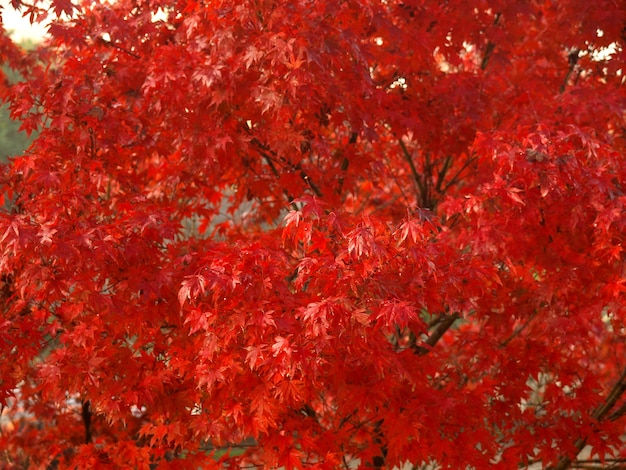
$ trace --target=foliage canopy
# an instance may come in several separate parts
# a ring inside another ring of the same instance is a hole
[[[568,468],[585,445],[599,458],[624,458],[626,366],[625,255],[625,57],[626,5],[618,1],[405,0],[105,1],[11,1],[34,21],[50,21],[48,43],[24,52],[4,34],[0,41],[0,59],[23,75],[24,81],[2,88],[2,97],[26,132],[40,131],[29,150],[1,168],[0,185],[5,208],[0,214],[1,329],[0,350],[1,457],[8,466],[91,468],[98,466],[217,468],[245,466],[331,469],[351,465],[389,467],[405,462],[437,462],[445,468],[509,468],[535,460],[558,469]]]

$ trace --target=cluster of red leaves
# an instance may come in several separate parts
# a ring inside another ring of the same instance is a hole
[[[32,147],[3,167],[0,179],[4,208],[0,215],[1,328],[0,333],[0,458],[7,467],[59,467],[214,468],[239,465],[290,468],[389,467],[405,462],[436,462],[446,468],[508,468],[534,460],[565,469],[583,446],[590,445],[598,457],[626,457],[623,446],[626,378],[625,270],[626,92],[624,84],[626,8],[614,0],[582,1],[261,0],[250,2],[174,0],[100,2],[57,0],[26,5],[14,0],[34,21],[49,20],[49,42],[27,55],[2,34],[0,60],[21,71],[24,81],[1,91],[24,130],[40,132]]]

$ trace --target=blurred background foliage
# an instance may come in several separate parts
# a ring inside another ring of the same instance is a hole
[[[30,145],[32,141],[36,136],[33,133],[30,137],[24,132],[19,131],[20,122],[11,120],[8,105],[3,103],[0,107],[0,162],[6,162],[9,157],[22,154]],[[8,84],[12,84],[18,82],[21,78],[17,72],[7,67],[3,64],[0,64],[4,73],[5,73]],[[34,48],[37,44],[32,40],[24,40],[19,44],[26,49]]]

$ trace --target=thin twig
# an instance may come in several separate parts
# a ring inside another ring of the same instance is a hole
[[[299,171],[300,176],[307,184],[315,194],[317,197],[323,197],[321,190],[319,188],[308,175],[299,165],[295,165],[288,161],[284,158],[277,155],[276,152],[271,149],[255,137],[253,137],[250,141],[264,157],[268,161],[273,161],[273,157],[278,159],[282,164],[289,166],[290,170],[295,171]],[[275,166],[272,164],[275,175],[280,176]],[[250,134],[249,128],[247,130],[248,134]],[[242,127],[246,130],[245,126]]]
[[[442,167],[437,176],[437,180],[435,188],[438,193],[441,193],[442,191],[441,187],[452,160],[452,156],[448,155],[445,159]]]
[[[403,141],[399,138],[399,142],[406,160],[409,164],[414,180],[418,187],[420,194],[420,198],[425,192],[424,184],[415,166],[411,155]]]
[[[501,347],[506,347],[511,341],[522,333],[529,325],[536,316],[538,314],[537,313],[536,309],[526,322],[522,325],[518,326],[508,338],[502,342],[500,344]]]
[[[458,183],[460,175],[462,174],[464,170],[468,168],[476,159],[476,157],[470,157],[461,168],[457,171],[453,177],[444,187],[442,192],[445,193],[449,188]]]
[[[432,163],[430,159],[430,153],[425,151],[424,157],[425,161],[424,166],[423,178],[424,186],[425,191],[422,198],[422,208],[428,208],[433,209],[433,204],[430,193],[431,188],[431,184],[429,184],[431,180]]]
[[[612,389],[604,403],[595,411],[592,416],[599,421],[603,420],[607,414],[617,402],[626,390],[626,367],[622,373],[620,377]]]
[[[568,55],[568,61],[569,67],[565,77],[558,91],[562,94],[564,92],[568,82],[577,65],[579,58],[580,51],[577,49],[573,49]]]
[[[495,43],[488,41],[486,46],[485,53],[481,62],[480,68],[484,71],[486,68],[493,52],[495,48]],[[493,25],[497,26],[501,18],[501,13],[495,13]]]
[[[103,38],[99,38],[100,42],[101,42],[107,46],[112,47],[122,52],[123,52],[136,59],[140,59],[141,57],[137,54],[112,42],[113,41],[106,40]]]
[[[261,149],[257,148],[257,150],[261,155],[268,165],[270,169],[276,178],[280,178],[280,174],[277,169],[271,157]],[[288,201],[292,206],[294,210],[297,210],[297,206],[293,203],[294,197],[288,192],[286,188],[282,190]]]
[[[495,44],[493,43],[494,42],[488,41],[482,61],[480,66],[481,70],[485,70],[487,66],[492,53],[495,48]]]
[[[611,421],[615,421],[616,420],[625,414],[626,414],[626,403],[624,403],[615,411],[609,415],[608,419]]]
[[[340,171],[340,175],[338,183],[337,194],[341,195],[342,189],[343,189],[344,179],[348,169],[349,165],[349,159],[344,155],[343,159],[341,163]],[[357,132],[353,132],[350,137],[348,144],[352,146],[357,142],[358,136]]]

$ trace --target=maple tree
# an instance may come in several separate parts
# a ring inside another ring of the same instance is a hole
[[[33,21],[49,23],[49,39],[34,51],[23,51],[4,33],[0,40],[0,58],[25,78],[3,88],[0,95],[24,130],[39,132],[29,150],[2,167],[0,229],[1,320],[0,339],[0,460],[6,468],[93,468],[99,466],[144,468],[388,468],[405,463],[436,463],[444,468],[512,468],[538,461],[555,470],[572,467],[584,446],[600,461],[625,460],[626,393],[625,220],[626,4],[616,1],[257,0],[248,2],[179,0],[70,1],[13,0],[8,8],[18,8]]]

